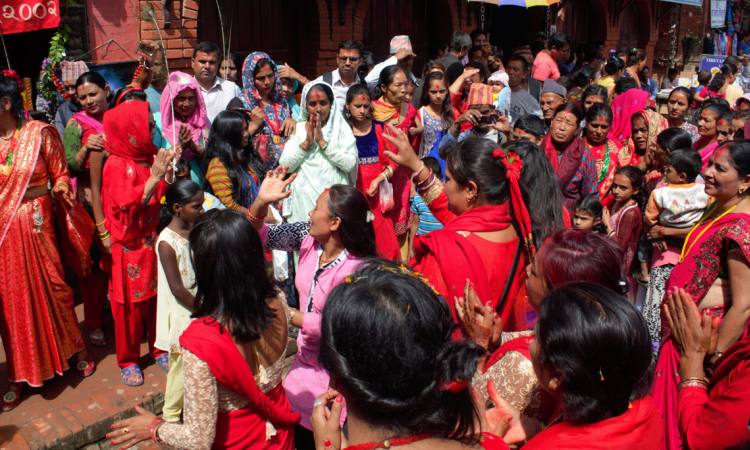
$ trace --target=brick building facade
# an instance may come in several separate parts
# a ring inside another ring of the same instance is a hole
[[[360,40],[378,57],[386,55],[388,41],[393,34],[410,34],[418,57],[417,65],[433,57],[439,48],[448,42],[451,32],[455,30],[469,31],[479,26],[480,5],[462,0],[222,0],[126,0],[118,2],[103,0],[87,0],[91,49],[114,36],[130,51],[138,39],[159,39],[157,29],[145,12],[150,9],[160,26],[171,69],[189,69],[193,46],[200,40],[212,40],[244,55],[250,51],[264,49],[279,62],[287,62],[310,77],[333,67],[338,43],[346,39]],[[706,17],[703,8],[678,5],[656,0],[568,0],[562,4],[562,15],[548,20],[545,8],[530,9],[485,7],[488,18],[485,25],[494,35],[493,41],[506,41],[521,36],[528,44],[537,32],[546,30],[547,20],[555,21],[557,28],[570,34],[575,43],[602,42],[607,49],[623,46],[644,48],[657,69],[667,63],[670,50],[669,26],[677,24],[677,58],[681,58],[681,39],[688,32],[700,37],[705,27]],[[118,49],[108,46],[92,55],[94,63],[128,59]]]

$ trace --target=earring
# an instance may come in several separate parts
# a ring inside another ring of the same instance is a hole
[[[550,379],[548,383],[548,387],[550,391],[556,391],[559,386],[559,380],[555,377],[554,377]]]

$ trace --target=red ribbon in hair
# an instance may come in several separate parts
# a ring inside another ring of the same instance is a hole
[[[19,91],[23,90],[22,86],[22,82],[21,79],[15,70],[9,69],[5,69],[1,71],[4,77],[13,79],[15,81]]]
[[[462,391],[468,388],[468,380],[453,380],[440,386],[439,390],[445,392],[457,393]]]
[[[523,198],[519,183],[523,167],[523,162],[519,155],[513,152],[506,152],[500,148],[493,150],[493,157],[500,160],[506,170],[506,176],[509,182],[512,207],[520,228],[524,242],[529,252],[530,258],[533,258],[536,250],[533,239],[532,222]]]

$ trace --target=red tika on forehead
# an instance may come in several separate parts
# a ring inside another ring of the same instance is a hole
[[[364,94],[361,94],[357,96],[356,99],[363,102],[368,101],[370,100],[369,96],[368,96]]]
[[[313,101],[319,101],[327,97],[323,93],[318,90],[312,90],[308,95],[308,102]]]

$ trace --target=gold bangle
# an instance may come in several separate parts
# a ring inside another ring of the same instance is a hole
[[[105,224],[106,220],[106,219],[100,222],[95,224],[95,228],[96,226],[97,228]]]
[[[413,175],[413,179],[416,181],[421,173],[426,167],[426,166],[423,162],[420,169]]]
[[[678,389],[680,390],[684,388],[693,387],[698,387],[703,389],[707,391],[708,389],[708,384],[702,381],[700,381],[696,379],[692,380],[689,380],[680,382],[678,385]]]

